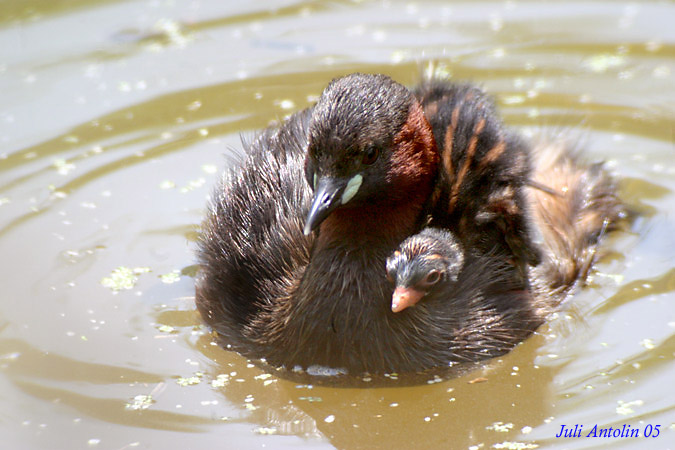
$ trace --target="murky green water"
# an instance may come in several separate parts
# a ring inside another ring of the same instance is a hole
[[[234,448],[473,448],[675,448],[675,365],[675,142],[675,5],[671,2],[410,2],[386,1],[280,2],[148,1],[26,0],[0,3],[0,344],[0,447],[9,449]],[[233,161],[241,137],[313,102],[331,77],[355,71],[382,72],[410,85],[434,62],[435,69],[479,83],[495,95],[507,122],[529,134],[561,132],[585,146],[590,159],[605,159],[622,180],[622,197],[641,214],[628,231],[610,235],[591,283],[565,310],[510,354],[463,378],[413,387],[377,389],[338,389],[299,385],[268,375],[215,345],[193,309],[194,241],[210,189],[222,169]],[[658,438],[555,438],[562,425],[604,426],[661,427]]]

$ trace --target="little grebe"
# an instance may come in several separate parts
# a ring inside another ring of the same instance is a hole
[[[435,104],[382,75],[354,74],[332,81],[314,106],[293,115],[277,129],[266,129],[249,147],[241,168],[227,172],[215,192],[203,228],[199,253],[201,271],[197,281],[196,303],[203,317],[230,347],[250,357],[263,358],[271,365],[288,368],[322,366],[345,369],[352,374],[420,371],[464,360],[478,360],[506,352],[542,322],[534,297],[542,298],[552,284],[534,279],[534,275],[546,276],[538,261],[541,252],[529,235],[528,207],[544,207],[555,195],[538,190],[525,205],[523,186],[528,184],[530,163],[526,145],[504,133],[491,106],[456,110],[454,88],[466,94],[469,90],[446,83],[448,93]],[[385,261],[405,239],[435,221],[455,226],[463,249],[456,254],[464,260],[451,298],[394,314],[390,307],[393,289],[385,277]],[[573,228],[567,236],[543,236],[586,250],[595,244]],[[583,203],[600,221],[611,220],[615,203]],[[526,285],[514,283],[512,265],[492,253],[510,256],[529,273]],[[495,199],[474,181],[497,179]],[[448,132],[453,133],[452,149],[439,156],[436,142],[449,143]],[[500,339],[498,346],[484,331],[491,320]],[[494,306],[495,315],[482,317],[480,303]],[[471,189],[463,187],[468,179],[481,195],[473,202]],[[576,277],[560,277],[565,287],[574,283]],[[483,225],[493,222],[501,224],[498,233]],[[515,205],[508,214],[499,212],[503,204]],[[474,169],[487,170],[486,175],[470,177]],[[546,220],[542,212],[532,211],[532,218]],[[495,128],[494,138],[480,133]],[[454,211],[469,211],[463,224],[462,216]],[[500,178],[498,171],[514,174]],[[473,234],[486,232],[487,240]],[[561,213],[574,208],[559,206]]]

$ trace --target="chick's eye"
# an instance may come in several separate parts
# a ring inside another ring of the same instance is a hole
[[[366,165],[370,165],[374,163],[377,159],[379,156],[379,150],[377,147],[371,146],[366,149],[363,155],[362,162]]]
[[[424,280],[425,284],[430,286],[431,285],[436,284],[441,278],[441,274],[438,270],[434,270],[428,273]]]

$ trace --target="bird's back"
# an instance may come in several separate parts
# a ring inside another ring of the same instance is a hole
[[[201,270],[197,283],[196,303],[203,317],[230,345],[245,351],[250,340],[241,337],[250,318],[268,306],[271,299],[282,297],[294,282],[302,276],[302,271],[309,261],[309,251],[313,237],[303,235],[304,219],[308,211],[312,193],[304,178],[304,152],[309,111],[305,110],[294,115],[278,129],[271,128],[266,130],[246,148],[246,154],[242,165],[227,171],[214,190],[203,226],[198,255]]]

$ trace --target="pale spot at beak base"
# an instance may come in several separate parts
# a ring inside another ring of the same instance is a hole
[[[357,193],[361,185],[363,180],[363,176],[361,174],[357,174],[349,180],[343,193],[341,199],[341,203],[345,204],[351,200]]]

